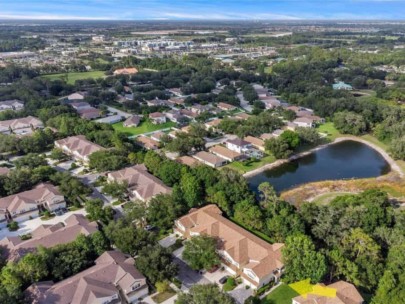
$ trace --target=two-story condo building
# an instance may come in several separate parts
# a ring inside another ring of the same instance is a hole
[[[141,299],[148,295],[148,288],[145,277],[135,268],[133,258],[118,251],[107,251],[95,260],[95,265],[75,275],[55,284],[51,281],[46,281],[32,284],[25,292],[27,303],[46,304],[64,304],[68,303],[95,304],[139,303]]]
[[[97,151],[105,150],[106,149],[97,144],[93,143],[89,141],[82,135],[76,135],[78,136],[73,136],[62,139],[55,142],[55,146],[60,149],[65,153],[71,156],[75,159],[84,163],[89,163],[89,156],[93,153]]]
[[[217,239],[217,251],[221,257],[223,266],[231,273],[235,275],[239,275],[245,283],[253,288],[259,288],[272,280],[278,280],[282,273],[284,265],[283,266],[281,248],[285,245],[281,243],[270,244],[259,238],[222,216],[221,210],[215,205],[212,204],[196,210],[195,208],[188,214],[175,221],[175,231],[184,237],[189,238],[203,234],[208,235]]]
[[[40,210],[48,210],[52,212],[61,208],[65,208],[66,204],[64,197],[59,191],[58,188],[50,184],[41,183],[33,189],[16,194],[1,198],[0,201],[0,227],[5,227],[10,221],[23,222],[31,218],[38,217]]]

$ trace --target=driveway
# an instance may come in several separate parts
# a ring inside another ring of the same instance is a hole
[[[70,211],[59,216],[55,216],[54,218],[44,221],[39,218],[39,217],[34,219],[25,221],[26,222],[19,223],[19,227],[21,227],[16,231],[11,232],[6,228],[2,228],[0,231],[0,240],[4,238],[5,237],[12,236],[16,236],[26,234],[31,232],[40,226],[45,224],[48,225],[53,225],[57,223],[62,222],[68,217],[73,214],[81,214],[85,215],[87,214],[85,210],[84,209],[80,209],[75,211]]]
[[[237,303],[242,304],[244,303],[246,299],[252,295],[253,295],[253,290],[252,288],[246,289],[246,285],[244,284],[240,284],[233,290],[228,293],[235,299]]]
[[[174,233],[164,238],[157,242],[162,246],[162,247],[167,248],[175,244],[177,238],[176,237]]]
[[[193,285],[200,284],[210,284],[211,282],[202,275],[200,274],[196,271],[190,268],[181,258],[182,252],[184,251],[184,247],[183,247],[173,252],[174,258],[174,263],[176,263],[179,267],[179,272],[177,277],[182,283],[181,291],[186,291],[192,287]]]
[[[253,109],[252,105],[250,105],[248,101],[243,97],[243,93],[240,91],[238,91],[237,94],[238,99],[240,100],[240,104],[243,109],[248,112],[251,112]]]
[[[206,144],[204,145],[208,148],[216,145],[225,143],[227,140],[231,140],[237,138],[237,136],[235,135],[230,134],[226,134],[220,138],[214,139],[205,138]]]
[[[119,115],[123,117],[127,118],[132,116],[132,114],[128,113],[118,109],[108,106],[107,107],[108,111],[113,113],[117,113],[117,115]]]

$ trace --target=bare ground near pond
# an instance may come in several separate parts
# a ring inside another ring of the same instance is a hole
[[[336,180],[315,182],[302,185],[293,189],[288,190],[281,193],[281,198],[286,201],[298,207],[305,201],[313,201],[320,196],[329,193],[358,193],[367,190],[377,188],[387,192],[391,198],[395,199],[400,203],[405,203],[405,180],[399,176],[397,172],[394,171],[390,173],[376,178],[374,178],[343,180]]]

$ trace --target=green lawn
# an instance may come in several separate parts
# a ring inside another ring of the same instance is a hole
[[[112,125],[114,129],[118,132],[127,134],[129,136],[139,135],[145,133],[147,133],[163,129],[174,127],[177,124],[173,122],[167,122],[163,124],[160,124],[156,125],[150,122],[151,121],[146,121],[141,123],[138,127],[124,127],[122,122],[117,123]]]
[[[59,79],[66,80],[68,84],[74,84],[76,80],[78,80],[90,78],[102,78],[106,75],[104,71],[90,71],[88,72],[71,72],[67,73],[53,74],[42,75],[39,77],[45,78],[51,80],[55,80]]]
[[[328,193],[322,194],[316,197],[313,201],[316,204],[324,205],[329,203],[334,199],[337,197],[345,195],[350,195],[354,193],[348,192],[330,192],[332,193]]]
[[[264,304],[291,304],[292,302],[292,298],[293,298],[299,295],[299,294],[287,285],[283,284],[282,285],[278,287],[264,298],[261,303]]]
[[[263,166],[264,165],[272,163],[277,160],[276,159],[273,155],[270,154],[261,159],[256,161],[244,162],[236,161],[229,164],[224,167],[227,167],[233,169],[243,174],[247,172],[258,168]]]
[[[337,137],[341,137],[342,135],[334,126],[332,122],[327,122],[317,127],[317,129],[319,132],[328,134],[328,139],[333,140],[337,138]]]
[[[169,288],[169,290],[159,293],[156,295],[152,297],[153,301],[156,303],[161,303],[174,296],[177,293],[171,288]]]

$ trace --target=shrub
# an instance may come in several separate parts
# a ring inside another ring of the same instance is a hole
[[[158,292],[161,293],[167,291],[169,288],[169,283],[168,281],[164,281],[162,282],[157,282],[155,285]]]
[[[17,222],[13,221],[11,222],[7,225],[7,226],[10,232],[11,231],[15,231],[19,229],[19,226]]]

